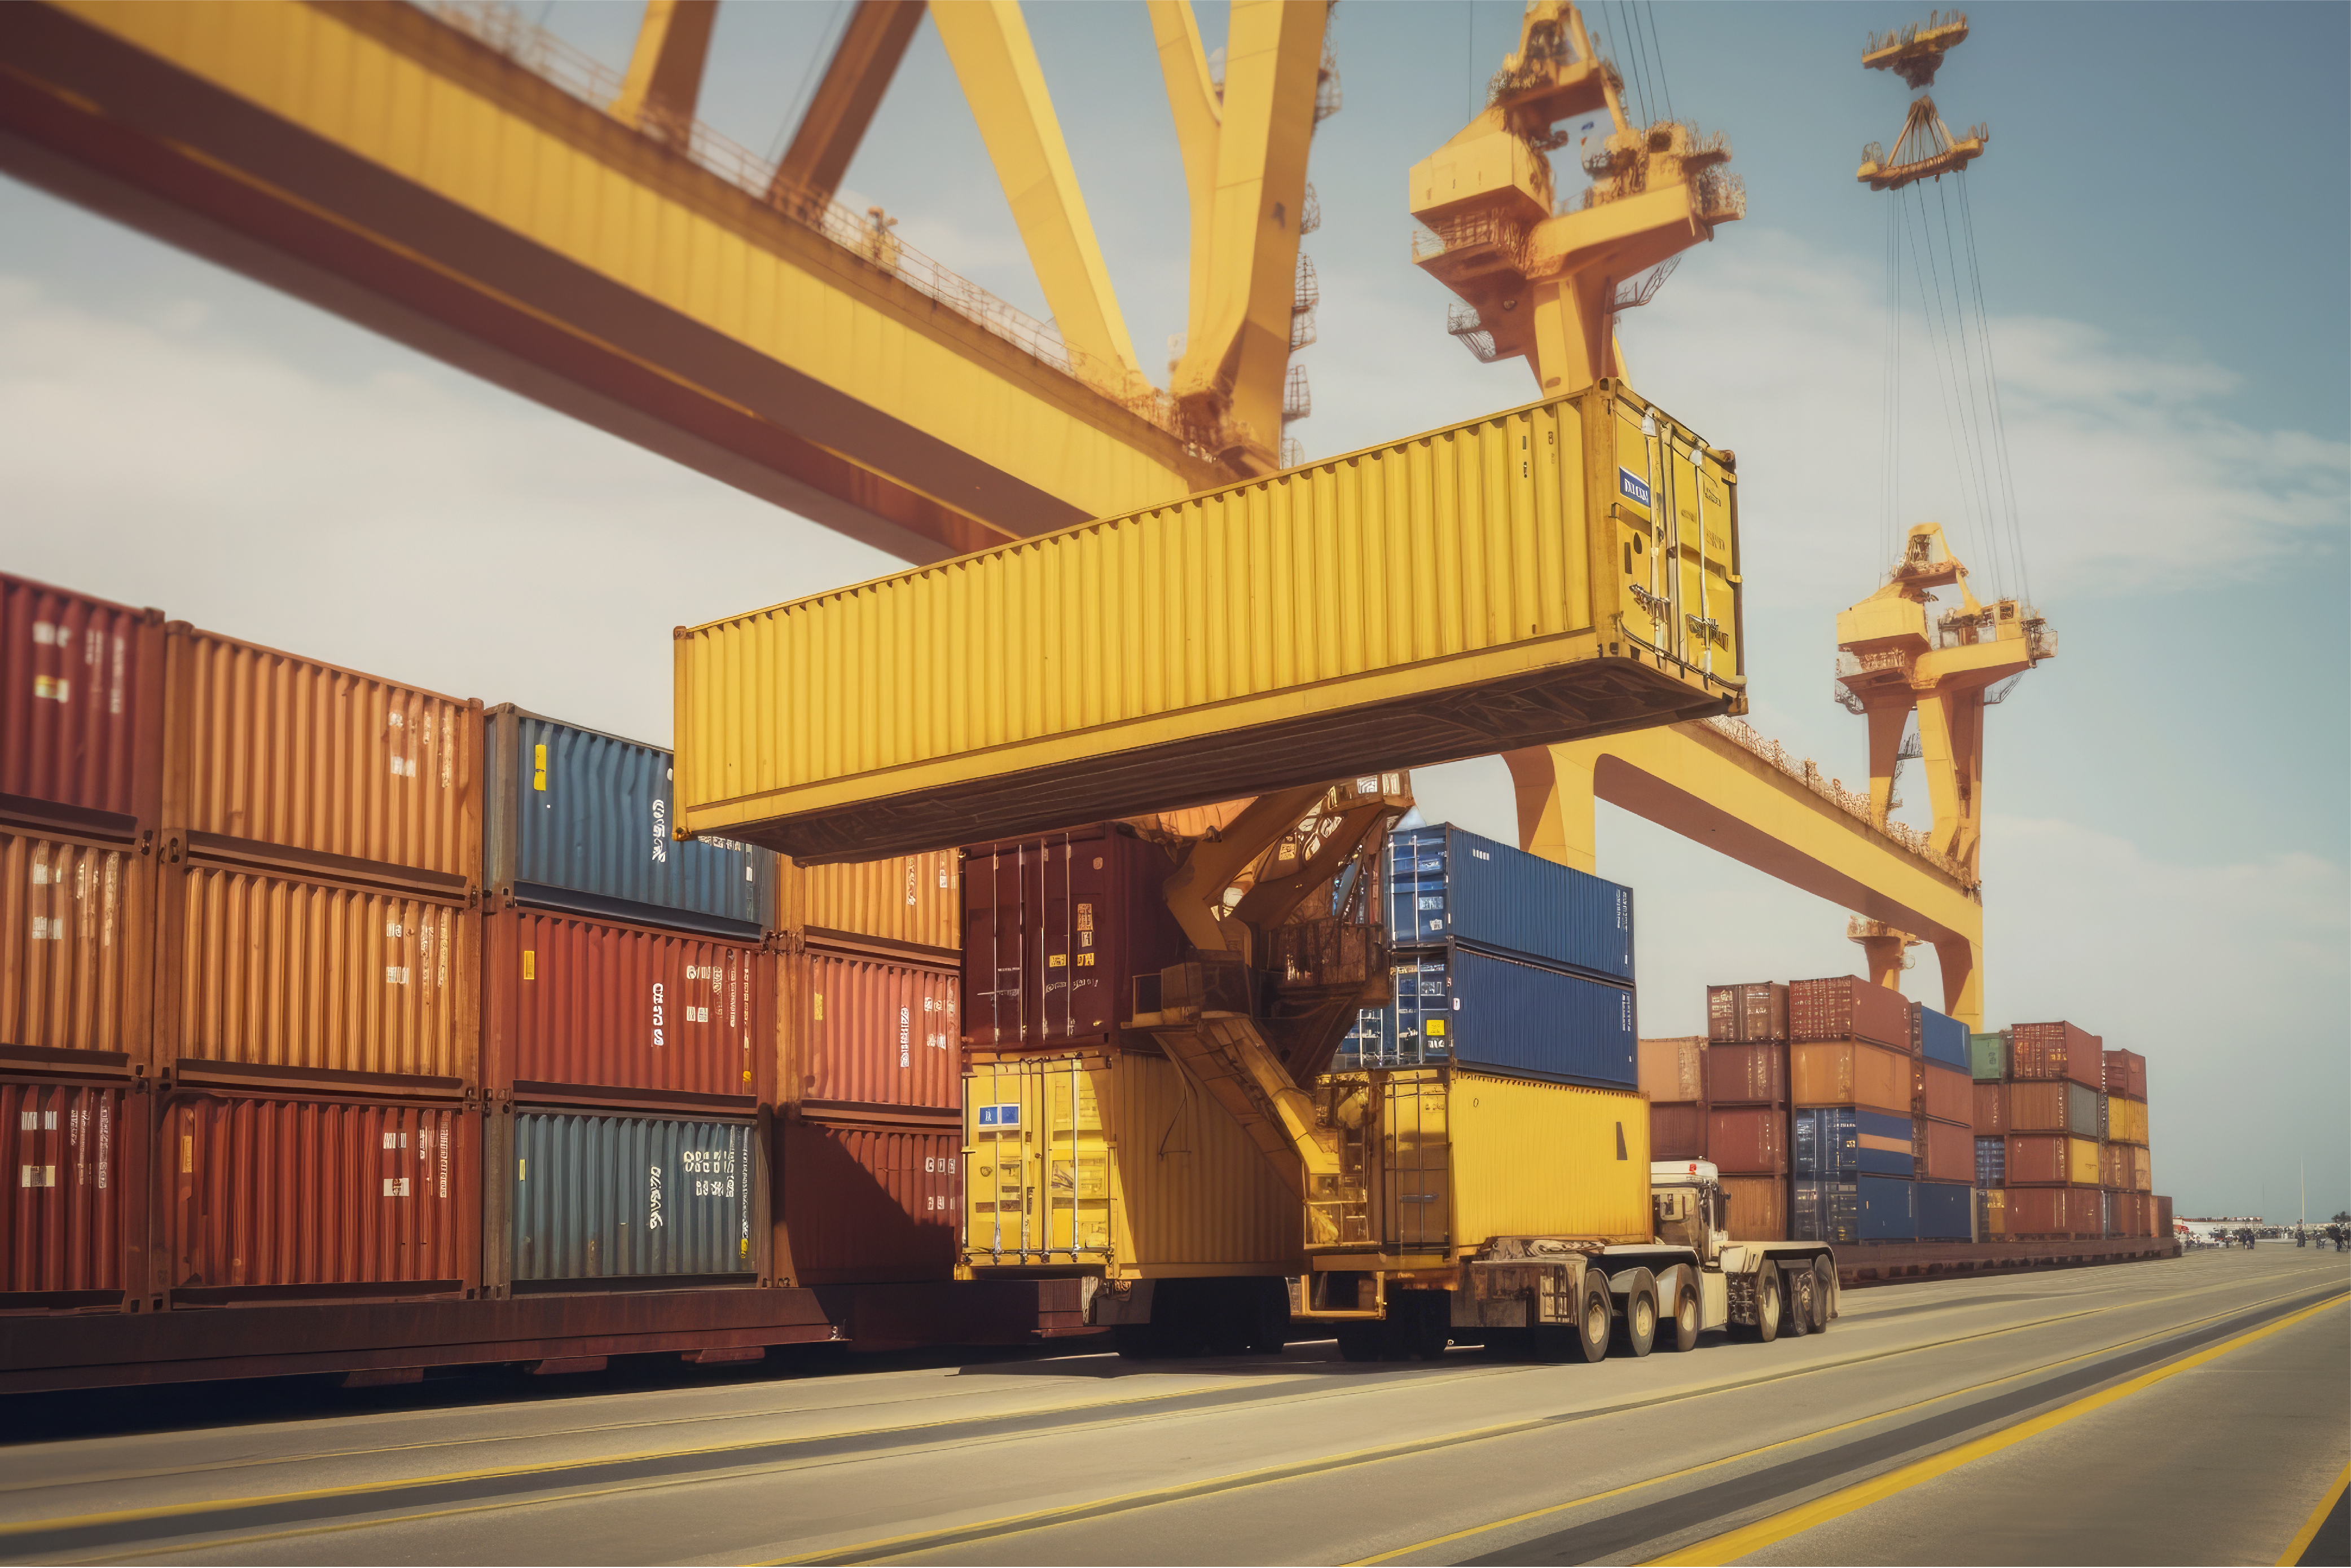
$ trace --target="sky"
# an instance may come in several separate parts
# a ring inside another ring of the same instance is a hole
[[[2155,1180],[2182,1213],[2292,1213],[2304,1160],[2314,1213],[2351,1205],[2351,9],[2335,5],[1986,5],[1931,90],[1952,125],[1989,124],[1989,151],[1965,178],[2018,497],[2022,562],[2004,570],[2058,629],[2061,651],[1989,715],[1984,861],[1989,1020],[2069,1019],[2149,1058]],[[885,573],[892,559],[24,185],[0,183],[0,566],[335,661],[667,743],[671,628]],[[1834,613],[1881,583],[1897,525],[1938,519],[1989,577],[1928,357],[1923,298],[1905,295],[1899,514],[1884,504],[1887,201],[1855,181],[1862,143],[1895,140],[1909,94],[1857,62],[1865,31],[1917,18],[1876,5],[1605,4],[1588,12],[1609,54],[1638,26],[1650,95],[1678,117],[1729,134],[1750,201],[1622,329],[1635,386],[1740,459],[1753,723],[1848,781],[1865,775],[1862,724],[1830,701]],[[1345,107],[1317,131],[1311,167],[1324,221],[1305,244],[1322,279],[1311,418],[1294,428],[1309,457],[1353,450],[1532,400],[1523,364],[1480,365],[1444,332],[1447,293],[1409,265],[1405,171],[1458,130],[1517,34],[1514,5],[1347,2],[1332,20]],[[1151,368],[1184,321],[1186,218],[1176,150],[1142,6],[1031,4],[1029,23],[1132,337]],[[1852,971],[1843,913],[1603,805],[1599,870],[1638,889],[1642,1033],[1700,1032],[1705,983]],[[900,217],[900,237],[1040,318],[1049,314],[943,50],[925,26],[847,176],[842,199]],[[844,5],[726,0],[705,88],[703,118],[763,156],[781,148]],[[1489,758],[1421,772],[1423,812],[1506,839],[1516,832],[1505,770]],[[639,10],[621,0],[525,0],[520,12],[617,70]],[[1930,953],[1904,980],[1914,999],[1940,1000]],[[1199,7],[1208,47],[1221,43],[1223,7]]]

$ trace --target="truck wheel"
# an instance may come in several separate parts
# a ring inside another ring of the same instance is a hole
[[[1834,1314],[1834,1305],[1836,1280],[1834,1267],[1826,1257],[1816,1257],[1813,1264],[1813,1281],[1812,1333],[1826,1333]]]
[[[1657,1326],[1657,1312],[1654,1287],[1638,1287],[1628,1296],[1624,1322],[1624,1334],[1628,1348],[1635,1358],[1645,1357],[1653,1350]]]
[[[1759,1342],[1771,1343],[1778,1337],[1782,1310],[1782,1294],[1780,1272],[1776,1264],[1767,1261],[1761,1264],[1756,1273],[1754,1288],[1755,1319],[1752,1331]]]
[[[1380,1360],[1384,1324],[1378,1322],[1351,1322],[1340,1324],[1335,1332],[1342,1357],[1348,1362],[1371,1362]]]
[[[1674,1320],[1675,1347],[1678,1353],[1696,1349],[1700,1331],[1700,1310],[1698,1298],[1696,1293],[1685,1287],[1679,1293]]]
[[[1802,1337],[1811,1331],[1814,1276],[1811,1269],[1807,1266],[1790,1271],[1782,1275],[1783,1314],[1782,1332],[1790,1337]]]
[[[1593,1271],[1587,1273],[1577,1325],[1583,1358],[1586,1362],[1599,1362],[1606,1356],[1610,1342],[1613,1324],[1611,1298],[1604,1277]]]

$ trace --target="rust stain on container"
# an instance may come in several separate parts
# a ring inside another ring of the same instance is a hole
[[[1789,1046],[1779,1042],[1712,1045],[1707,1053],[1708,1098],[1717,1104],[1785,1104],[1788,1099],[1787,1057]]]
[[[1709,986],[1707,991],[1708,1039],[1719,1044],[1785,1041],[1790,1037],[1789,987],[1774,981]]]
[[[772,956],[752,942],[598,920],[551,911],[510,907],[485,917],[484,1021],[486,1080],[521,1099],[545,1099],[572,1086],[754,1100],[764,1097],[774,1038]]]
[[[1743,1241],[1788,1241],[1789,1180],[1781,1176],[1723,1176],[1720,1184],[1730,1203],[1726,1229],[1731,1240]]]
[[[150,1048],[154,868],[152,857],[96,841],[0,830],[0,1062],[15,1052],[71,1051],[92,1054],[92,1070],[128,1072],[147,1063]]]
[[[2018,1024],[2011,1027],[2011,1075],[2018,1080],[2048,1080],[2069,1079],[2095,1090],[2100,1087],[2105,1074],[2101,1039],[2067,1022]]]
[[[1637,1044],[1637,1080],[1640,1090],[1656,1103],[1701,1102],[1708,1098],[1708,1043],[1704,1036],[1640,1039]]]
[[[0,1310],[116,1304],[123,1292],[140,1288],[132,1274],[143,1254],[143,1127],[131,1126],[153,1102],[120,1085],[0,1080],[0,1173],[8,1182],[7,1202],[0,1207]],[[28,1299],[84,1295],[88,1300]]]
[[[789,1100],[948,1111],[960,1108],[962,1085],[959,1000],[961,972],[956,968],[811,947],[786,961],[791,971],[782,1037]]]
[[[399,1075],[477,1082],[479,1055],[478,915],[465,903],[263,870],[193,863],[163,868],[156,1033],[159,1066],[181,1061],[326,1072]]]
[[[1796,1044],[1790,1047],[1790,1079],[1793,1104],[1800,1106],[1855,1106],[1903,1115],[1909,1115],[1912,1093],[1910,1060],[1905,1053],[1856,1040]]]
[[[2107,1093],[2143,1102],[2147,1097],[2146,1059],[2141,1054],[2126,1051],[2106,1051],[2102,1053],[2102,1085]]]
[[[162,612],[119,605],[0,573],[0,813],[113,837],[130,838],[155,826],[160,809],[163,659]]]
[[[1707,1155],[1724,1175],[1782,1176],[1787,1173],[1790,1155],[1789,1114],[1783,1106],[1761,1106],[1715,1109],[1708,1113]]]
[[[803,867],[787,858],[779,864],[778,927],[805,929],[811,938],[852,937],[949,952],[962,949],[964,919],[960,857],[956,851],[931,851],[873,861]]]
[[[1874,985],[1856,975],[1794,981],[1789,988],[1789,1038],[1797,1041],[1862,1040],[1907,1052],[1911,1020],[1908,1005],[1898,991]]]
[[[777,1268],[799,1284],[942,1280],[953,1277],[962,1203],[961,1131],[953,1122],[835,1124],[780,1121],[776,1133],[781,1147]]]
[[[455,1295],[478,1282],[477,1213],[480,1148],[477,1114],[451,1107],[321,1099],[206,1096],[175,1097],[165,1107],[159,1162],[169,1200],[169,1282],[178,1301],[302,1299],[324,1287],[373,1287],[371,1295]]]
[[[194,848],[245,857],[301,859],[340,875],[360,874],[371,866],[461,890],[479,885],[482,863],[481,705],[174,623],[168,627],[163,806],[166,829],[184,832]]]

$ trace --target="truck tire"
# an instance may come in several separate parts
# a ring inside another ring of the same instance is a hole
[[[1699,1336],[1701,1319],[1700,1305],[1698,1293],[1685,1286],[1679,1293],[1674,1320],[1675,1348],[1678,1352],[1687,1352],[1696,1349]]]
[[[1336,1338],[1343,1359],[1351,1362],[1372,1362],[1381,1359],[1385,1324],[1375,1321],[1341,1323],[1336,1331]]]
[[[1575,1327],[1583,1359],[1588,1363],[1597,1363],[1606,1357],[1612,1335],[1613,1312],[1606,1279],[1595,1270],[1587,1271]]]
[[[1813,1266],[1813,1278],[1812,1333],[1825,1333],[1834,1314],[1836,1279],[1834,1268],[1827,1257],[1815,1257]]]
[[[1789,1337],[1803,1337],[1811,1329],[1815,1276],[1808,1264],[1783,1271],[1781,1282],[1783,1300],[1782,1332]]]
[[[1635,1271],[1635,1277],[1626,1293],[1625,1308],[1620,1325],[1620,1336],[1626,1348],[1635,1358],[1646,1357],[1654,1347],[1658,1322],[1656,1289],[1654,1278],[1646,1269]]]
[[[1754,1286],[1755,1321],[1751,1330],[1761,1343],[1771,1343],[1778,1337],[1782,1306],[1780,1272],[1776,1263],[1766,1261],[1761,1264],[1756,1273]]]

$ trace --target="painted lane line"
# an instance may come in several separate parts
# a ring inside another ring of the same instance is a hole
[[[2339,1306],[2351,1297],[2340,1293],[2278,1320],[2008,1428],[1652,1561],[1651,1566],[1728,1563],[2021,1443]]]
[[[2279,1558],[2279,1568],[2297,1568],[2307,1558],[2314,1563],[2330,1562],[2331,1555],[2317,1555],[2312,1549],[2323,1528],[2331,1522],[2331,1516],[2344,1511],[2346,1486],[2351,1486],[2351,1464],[2347,1464]],[[2337,1533],[2351,1533],[2338,1527]]]

